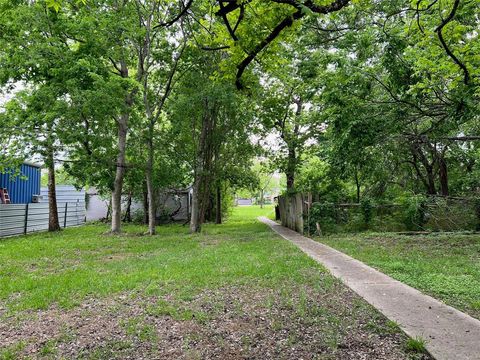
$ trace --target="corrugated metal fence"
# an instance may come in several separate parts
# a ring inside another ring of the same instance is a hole
[[[45,196],[40,203],[18,204],[0,204],[0,237],[25,234],[37,231],[43,231],[48,229],[48,214],[49,210],[48,203],[48,197],[45,192],[47,190],[43,188],[41,193]],[[59,186],[57,189],[57,201],[59,221],[61,227],[77,226],[85,223],[85,195],[84,191],[77,191],[71,186]]]
[[[74,186],[70,185],[56,185],[56,193],[57,203],[74,202],[80,202],[85,203],[85,191],[81,190],[77,191]],[[43,196],[40,202],[48,202],[48,187],[42,187],[39,194]]]
[[[37,231],[48,230],[48,203],[31,203],[29,204],[0,204],[0,237],[24,234]],[[75,202],[70,203],[58,203],[58,214],[61,227],[65,227],[81,225],[85,222],[85,203]]]

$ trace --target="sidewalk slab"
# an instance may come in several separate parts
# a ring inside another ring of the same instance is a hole
[[[438,360],[480,360],[480,321],[425,294],[384,274],[349,256],[330,247],[303,236],[264,217],[258,219],[269,226],[279,235],[295,244],[308,255],[324,266],[335,276],[391,320],[395,321],[409,337],[422,337],[426,342],[426,347],[430,354]]]

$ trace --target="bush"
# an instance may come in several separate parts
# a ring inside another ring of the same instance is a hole
[[[313,203],[310,212],[310,220],[308,225],[310,229],[317,229],[316,224],[319,224],[322,232],[329,232],[334,231],[336,223],[337,214],[335,204],[331,203]]]
[[[421,195],[415,195],[404,200],[405,211],[404,209],[404,222],[408,230],[422,230],[424,225],[428,221],[427,214],[427,200],[425,196]]]
[[[137,209],[133,211],[131,216],[133,224],[144,224],[144,213],[143,209]]]
[[[427,230],[439,231],[480,230],[480,198],[469,200],[457,198],[448,198],[437,196],[410,195],[409,197],[397,199],[397,203],[391,204],[377,204],[373,198],[364,198],[359,205],[353,204],[344,206],[331,203],[313,203],[310,213],[310,218],[305,220],[305,231],[312,233],[316,231],[316,222],[320,225],[321,233],[342,232],[357,232],[367,230],[387,232],[396,231],[410,231]]]
[[[373,200],[367,197],[366,197],[362,199],[360,203],[360,207],[362,212],[363,220],[365,228],[369,227],[372,221],[374,213],[375,206]]]
[[[474,207],[476,218],[476,231],[480,231],[480,198],[478,197],[477,196],[474,200]]]

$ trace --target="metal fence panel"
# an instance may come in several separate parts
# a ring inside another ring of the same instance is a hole
[[[48,214],[49,210],[48,203],[32,203],[28,204],[0,204],[0,237],[18,235],[32,232],[48,230]],[[57,203],[59,222],[61,227],[77,226],[85,223],[85,202],[83,201]]]
[[[0,237],[4,237],[18,235],[24,234],[24,228],[22,227],[23,228],[18,228],[10,229],[0,230]]]
[[[76,190],[74,186],[70,185],[60,185],[56,187],[56,193],[57,203],[66,203],[66,202],[70,203],[81,202],[79,203],[85,202],[85,190]],[[41,191],[42,198],[40,203],[48,203],[48,188],[42,186]]]

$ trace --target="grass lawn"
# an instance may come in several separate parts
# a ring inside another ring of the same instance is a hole
[[[114,236],[106,234],[109,226],[98,224],[68,229],[56,234],[41,233],[0,240],[0,359],[35,358],[85,358],[90,359],[135,358],[186,359],[209,358],[229,359],[258,358],[348,359],[353,358],[388,359],[429,358],[417,352],[411,341],[399,329],[287,241],[283,240],[255,219],[258,215],[273,215],[273,208],[238,207],[223,225],[205,225],[201,234],[190,235],[186,226],[176,225],[160,226],[155,237],[144,236],[145,226],[126,225],[124,235]]]
[[[379,270],[448,304],[475,317],[480,320],[480,235],[476,234],[444,233],[434,233],[427,235],[418,235],[412,236],[383,233],[340,234],[323,237],[318,240],[368,264]]]

